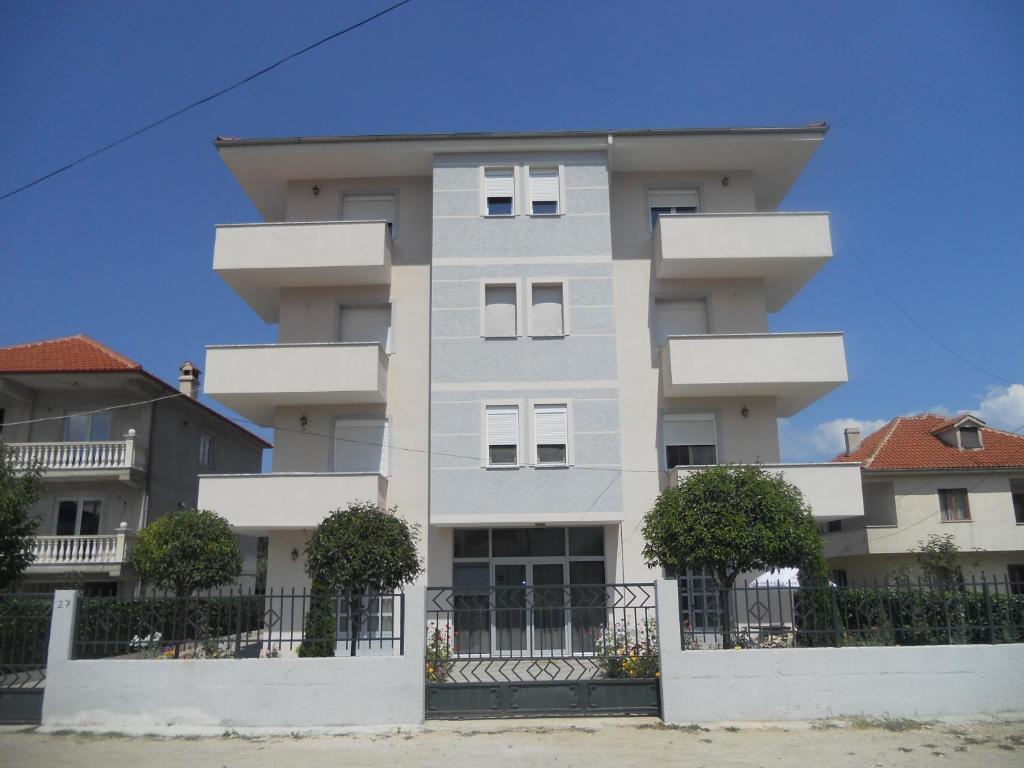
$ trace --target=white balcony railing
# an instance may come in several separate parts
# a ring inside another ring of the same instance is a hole
[[[13,455],[14,468],[24,470],[32,466],[38,466],[44,471],[55,471],[72,472],[101,470],[121,470],[135,468],[140,458],[136,448],[134,434],[129,434],[124,440],[114,441],[52,442],[10,443],[6,447]]]
[[[75,567],[95,565],[117,565],[123,563],[126,557],[129,544],[129,534],[122,532],[108,535],[36,536],[34,542],[34,560],[30,567],[43,566],[58,566]]]

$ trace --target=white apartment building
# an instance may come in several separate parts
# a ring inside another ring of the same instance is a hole
[[[822,521],[863,516],[858,464],[779,465],[777,419],[793,415],[847,380],[843,336],[836,332],[771,333],[769,321],[832,256],[828,214],[775,211],[825,136],[826,125],[795,128],[219,139],[215,147],[265,221],[217,227],[213,267],[266,323],[278,324],[277,344],[209,346],[205,393],[247,418],[275,429],[272,473],[202,478],[198,503],[227,517],[243,533],[269,536],[268,585],[306,587],[302,551],[308,532],[330,511],[357,499],[375,500],[421,526],[429,585],[534,585],[650,581],[654,575],[642,560],[641,519],[661,489],[698,465],[720,462],[774,465],[801,488]]]
[[[856,461],[862,464],[864,517],[826,523],[826,555],[837,581],[852,584],[889,578],[901,568],[921,575],[914,554],[931,535],[951,535],[961,554],[964,578],[1005,581],[1012,592],[1024,592],[1024,437],[987,426],[983,421],[967,413],[951,418],[925,413],[895,418],[861,441],[859,430],[846,430],[847,450],[835,459],[840,462]]]

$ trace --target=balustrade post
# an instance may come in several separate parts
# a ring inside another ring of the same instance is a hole
[[[122,462],[122,466],[129,468],[134,466],[135,443],[136,433],[135,428],[130,428],[125,436],[124,453]]]

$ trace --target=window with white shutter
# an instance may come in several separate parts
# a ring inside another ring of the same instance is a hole
[[[568,416],[566,404],[534,405],[534,436],[536,451],[536,461],[538,465],[553,464],[560,465],[568,463]]]
[[[715,416],[710,414],[669,414],[664,417],[662,438],[664,447],[666,470],[679,466],[717,464],[717,433]]]
[[[699,299],[695,300],[655,300],[655,346],[660,347],[669,336],[682,335],[704,334],[708,333],[708,310],[706,300]]]
[[[516,284],[496,284],[484,286],[484,314],[482,335],[486,337],[516,337],[518,333]]]
[[[377,473],[386,477],[389,472],[389,423],[387,419],[358,420],[348,419],[340,419],[335,422],[334,458],[334,472]]]
[[[537,337],[565,336],[564,287],[562,283],[555,284],[531,284],[531,300],[530,335]]]
[[[535,215],[553,215],[560,213],[559,196],[560,188],[558,168],[539,168],[529,167],[529,190],[531,209],[531,213]]]
[[[486,215],[491,216],[501,216],[514,215],[514,197],[515,181],[513,168],[486,168],[484,174],[486,206]]]
[[[486,407],[486,437],[488,454],[487,459],[488,466],[514,466],[518,464],[519,427],[518,420],[518,406],[512,405],[494,405]]]
[[[648,205],[650,216],[649,223],[650,231],[654,230],[659,216],[665,214],[697,213],[699,209],[699,197],[697,190],[661,190],[655,191],[651,190],[648,195]]]
[[[394,237],[396,236],[395,225],[395,196],[391,194],[344,194],[342,200],[342,221],[386,221],[389,233]]]
[[[390,305],[343,305],[340,311],[340,325],[339,340],[346,343],[378,343],[384,352],[390,352],[391,318]]]

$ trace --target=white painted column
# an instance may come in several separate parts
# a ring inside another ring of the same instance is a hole
[[[656,609],[659,643],[660,677],[659,681],[660,685],[663,721],[667,724],[685,724],[683,717],[685,691],[681,631],[679,609],[678,584],[677,580],[655,580]]]
[[[58,664],[70,661],[73,657],[73,649],[75,622],[78,606],[78,592],[74,590],[56,590],[54,596],[48,651],[48,668]]]
[[[414,667],[417,678],[418,724],[425,720],[425,662],[426,624],[426,585],[416,584],[405,588],[403,625],[404,653],[410,665]]]

